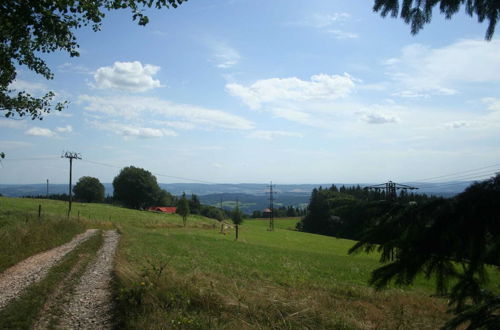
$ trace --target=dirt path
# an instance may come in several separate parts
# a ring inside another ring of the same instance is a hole
[[[43,307],[40,313],[39,318],[35,321],[32,330],[40,330],[49,329],[51,326],[53,321],[57,322],[59,319],[58,306],[66,304],[71,298],[69,290],[71,290],[70,283],[83,268],[84,259],[85,255],[80,255],[78,261],[66,275],[64,279],[60,282],[48,298]]]
[[[53,249],[32,256],[22,261],[0,274],[0,309],[4,308],[11,300],[19,296],[22,290],[45,277],[50,268],[53,266],[78,245],[96,233],[97,229],[90,229],[83,233],[78,235],[69,242]]]
[[[60,319],[59,327],[63,329],[112,329],[113,325],[112,320],[112,309],[113,309],[110,285],[111,279],[111,274],[113,267],[113,260],[119,239],[119,235],[116,230],[109,230],[104,233],[104,243],[97,254],[96,260],[90,264],[85,272],[82,276],[68,304],[65,305],[63,314]]]

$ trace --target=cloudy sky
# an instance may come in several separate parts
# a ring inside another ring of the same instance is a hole
[[[55,74],[55,80],[47,81],[22,67],[13,87],[39,95],[49,90],[55,91],[59,100],[69,100],[69,107],[60,113],[47,115],[42,121],[0,119],[0,148],[7,156],[0,168],[0,183],[43,183],[47,179],[55,183],[67,183],[68,161],[60,158],[63,151],[80,152],[82,159],[74,162],[74,178],[89,174],[110,183],[121,167],[132,165],[144,168],[156,174],[160,182],[197,182],[233,183],[252,182],[301,183],[411,181],[500,163],[500,37],[484,42],[486,26],[462,13],[447,21],[436,12],[431,24],[414,37],[403,21],[381,17],[371,11],[372,1],[220,0],[191,0],[176,9],[149,12],[150,24],[139,28],[128,11],[108,13],[100,33],[87,29],[78,31],[81,57],[71,58],[65,53],[54,53],[45,57]]]

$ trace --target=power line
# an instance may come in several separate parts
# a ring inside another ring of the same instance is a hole
[[[190,178],[174,176],[165,174],[157,173],[151,173],[156,176],[165,177],[192,182],[196,182],[210,184],[217,184],[219,183],[215,182],[204,180]],[[122,167],[95,161],[83,160],[85,162],[108,167],[121,169]]]
[[[467,177],[463,177],[459,180],[463,180],[460,182],[449,182],[439,183],[428,185],[424,184],[423,186],[419,186],[420,189],[440,188],[442,187],[458,185],[464,184],[464,180],[469,180],[480,179],[482,180],[495,176],[496,173],[493,173],[490,172],[482,174],[471,175]]]
[[[8,162],[23,161],[30,161],[47,160],[55,160],[59,158],[60,157],[53,156],[55,157],[44,157],[26,158],[7,158],[2,160]]]
[[[445,178],[450,177],[457,175],[462,175],[462,174],[474,172],[482,170],[489,168],[496,167],[500,166],[500,163],[496,163],[498,164],[493,164],[491,165],[473,169],[457,172],[452,173],[438,176],[425,178],[421,179],[411,180],[405,181],[408,182],[424,182],[433,181],[437,179]],[[500,167],[499,169],[493,171],[500,171]],[[452,180],[449,178],[445,180]]]

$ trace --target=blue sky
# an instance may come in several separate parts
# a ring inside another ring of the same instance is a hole
[[[44,57],[55,73],[55,80],[47,81],[22,68],[13,87],[40,94],[53,89],[60,100],[71,102],[63,112],[48,115],[41,121],[0,119],[0,148],[7,156],[0,169],[0,183],[43,183],[47,179],[54,183],[67,183],[68,161],[59,157],[65,150],[79,152],[83,159],[74,162],[74,179],[88,174],[110,183],[121,167],[134,165],[156,173],[159,182],[182,182],[198,180],[220,183],[262,182],[301,183],[410,181],[500,163],[500,38],[484,41],[486,26],[462,13],[447,21],[437,12],[431,24],[414,37],[402,20],[384,19],[371,11],[371,1],[298,1],[190,0],[178,8],[149,12],[150,22],[145,28],[136,25],[128,11],[108,13],[100,32],[84,29],[77,32],[81,56],[73,59],[65,53],[53,53]]]

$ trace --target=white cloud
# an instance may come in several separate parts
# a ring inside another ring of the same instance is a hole
[[[33,136],[48,137],[52,137],[56,135],[56,133],[51,130],[46,128],[37,127],[33,127],[24,132],[27,135]]]
[[[359,37],[359,35],[355,33],[343,31],[338,29],[330,29],[332,30],[328,30],[327,32],[333,35],[336,39],[340,40],[347,39],[355,39]]]
[[[251,133],[247,135],[247,137],[252,138],[268,140],[272,140],[279,137],[295,137],[302,138],[303,134],[295,132],[282,131],[278,130],[273,131],[265,130],[259,130]]]
[[[363,116],[363,120],[369,124],[380,124],[395,123],[399,121],[397,117],[385,114],[377,113],[369,113],[371,114],[366,114]]]
[[[166,120],[164,121],[158,121],[158,123],[163,125],[177,129],[184,130],[192,130],[196,128],[195,124],[191,123],[193,122],[182,121],[178,121]]]
[[[67,62],[62,64],[57,67],[58,71],[65,73],[71,72],[72,73],[85,74],[89,74],[93,73],[90,69],[82,65],[77,65]]]
[[[454,121],[449,123],[448,123],[445,125],[446,127],[455,129],[460,128],[467,127],[471,125],[466,121]]]
[[[199,129],[215,129],[219,128],[237,130],[246,130],[251,129],[255,126],[252,122],[242,117],[218,110],[208,109],[193,105],[183,104],[179,104],[151,97],[135,97],[131,96],[113,97],[100,97],[85,95],[81,95],[78,102],[85,103],[84,108],[86,111],[99,113],[114,117],[118,116],[130,120],[139,120],[145,118],[153,118],[150,120],[155,122],[170,121],[175,124],[167,125],[173,127],[178,124],[179,120],[184,123],[185,128],[193,128],[193,126]]]
[[[213,60],[218,68],[223,69],[227,69],[232,67],[240,61],[241,57],[238,51],[224,42],[217,42],[211,41],[208,45],[212,48],[213,54]]]
[[[231,83],[226,85],[226,91],[232,95],[238,97],[248,106],[252,109],[259,109],[264,104],[274,104],[289,101],[331,100],[347,97],[354,89],[356,80],[351,76],[346,73],[343,75],[333,75],[321,74],[313,75],[309,81],[299,79],[295,77],[289,78],[274,78],[259,80],[247,87],[236,83]]]
[[[126,138],[137,138],[144,139],[159,138],[169,136],[177,136],[177,133],[171,130],[161,128],[143,127],[135,125],[129,125],[112,122],[105,123],[101,122],[94,121],[90,123],[95,127],[101,130],[106,130],[125,137]]]
[[[496,98],[488,97],[487,98],[483,98],[482,101],[485,105],[486,104],[488,109],[494,111],[500,111],[500,99]]]
[[[14,129],[23,129],[27,127],[27,125],[25,121],[16,120],[8,119],[1,119],[0,117],[0,127],[4,127]]]
[[[74,130],[73,129],[71,125],[68,125],[64,127],[57,127],[56,130],[57,132],[62,133],[70,133]]]
[[[482,40],[462,40],[441,48],[433,48],[420,44],[414,44],[404,47],[399,58],[392,58],[385,61],[389,75],[401,88],[394,94],[405,97],[417,97],[429,95],[452,95],[458,93],[464,84],[481,83],[500,83],[500,76],[496,73],[500,72],[500,39],[489,42]]]
[[[44,84],[36,82],[32,82],[20,79],[16,79],[9,85],[9,89],[13,89],[17,91],[25,91],[28,93],[33,94],[37,94],[41,92],[47,92],[48,90],[47,86]]]
[[[338,12],[331,14],[314,14],[294,24],[295,25],[299,25],[311,27],[319,29],[330,27],[337,23],[341,22],[345,22],[352,18],[350,14],[343,12]]]
[[[94,77],[96,83],[94,87],[102,89],[114,89],[132,92],[142,92],[156,88],[161,87],[160,81],[152,78],[160,69],[160,67],[148,64],[143,66],[138,60],[133,62],[115,62],[112,67],[102,67],[96,70]]]
[[[351,15],[347,13],[343,12],[339,12],[331,14],[315,14],[291,24],[289,25],[294,25],[303,26],[307,27],[314,28],[324,33],[332,34],[336,39],[341,40],[350,39],[354,39],[359,37],[359,35],[355,33],[346,31],[344,29],[340,29],[339,26],[343,25],[347,22],[351,20]]]

